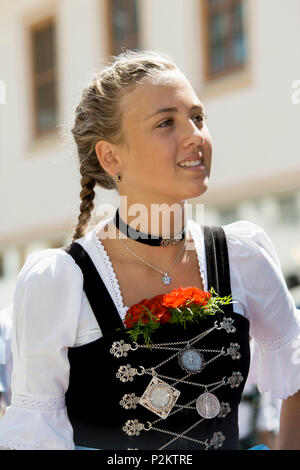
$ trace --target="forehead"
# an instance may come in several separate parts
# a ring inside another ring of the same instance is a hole
[[[177,105],[185,105],[190,106],[201,103],[191,85],[182,72],[177,70],[158,72],[154,76],[143,79],[135,88],[132,92],[125,95],[123,102],[124,120],[130,120],[135,117],[141,119],[155,112],[159,108],[164,108],[173,107]]]

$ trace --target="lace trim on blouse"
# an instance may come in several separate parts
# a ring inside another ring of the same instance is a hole
[[[29,441],[24,439],[20,439],[16,440],[12,438],[6,438],[5,441],[4,446],[1,445],[0,450],[43,450],[41,449],[50,450],[74,450],[74,445],[68,443],[64,444],[60,441],[54,442],[56,443],[46,441],[41,443],[34,441]]]
[[[124,306],[123,299],[119,283],[111,261],[105,248],[101,241],[98,237],[96,232],[100,226],[98,225],[94,227],[92,233],[92,237],[95,246],[103,261],[114,293],[114,297],[117,302],[117,307],[121,315],[122,321],[124,318],[126,313],[129,308],[128,306]]]
[[[17,407],[40,411],[44,412],[48,412],[60,410],[65,408],[65,395],[51,397],[47,396],[36,396],[16,394],[12,394],[11,405]]]
[[[295,337],[295,333],[296,331],[296,335],[299,330],[299,325],[295,317],[293,320],[288,329],[286,332],[278,337],[265,339],[266,338],[260,338],[256,337],[255,340],[259,343],[263,350],[273,351],[277,350],[281,350],[291,342]]]

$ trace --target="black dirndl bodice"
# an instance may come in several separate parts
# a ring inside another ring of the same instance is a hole
[[[69,348],[70,376],[69,385],[66,395],[66,403],[69,419],[73,427],[75,445],[101,449],[197,450],[238,449],[238,407],[248,373],[250,360],[249,337],[249,321],[241,315],[234,312],[231,304],[222,308],[225,313],[218,313],[186,327],[165,324],[152,335],[153,348],[139,347],[131,342],[110,295],[89,256],[79,243],[75,242],[65,248],[82,270],[84,278],[84,289],[103,335],[98,339],[82,346]],[[225,234],[222,228],[204,226],[204,233],[209,290],[213,286],[220,297],[231,294],[229,267]],[[189,356],[191,349],[196,355]],[[196,405],[200,408],[201,414],[197,411]]]

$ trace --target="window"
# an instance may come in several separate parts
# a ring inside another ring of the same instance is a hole
[[[230,73],[243,67],[246,61],[246,47],[244,21],[245,11],[244,0],[203,0],[203,8],[204,30],[205,38],[204,42],[205,46],[205,79],[208,80]]]
[[[138,29],[137,6],[137,0],[107,0],[108,10],[108,23],[110,26],[110,36],[109,40],[110,44],[110,54],[116,55],[121,52],[121,48],[135,49],[139,49],[138,40]]]
[[[32,56],[33,90],[34,105],[35,133],[36,136],[43,134],[48,131],[53,129],[57,123],[57,89],[56,66],[55,24],[53,19],[49,19],[41,24],[34,26],[31,30]]]

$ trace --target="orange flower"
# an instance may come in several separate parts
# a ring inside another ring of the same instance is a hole
[[[139,320],[144,324],[149,323],[150,317],[149,313],[145,308],[145,307],[153,314],[152,320],[158,323],[164,324],[169,322],[171,318],[170,308],[178,308],[185,307],[188,301],[197,305],[205,306],[211,297],[210,293],[201,290],[195,287],[188,287],[184,288],[181,286],[177,289],[175,289],[168,294],[160,294],[150,299],[144,299],[140,302],[134,305],[127,311],[124,322],[127,328],[132,328],[137,324]]]
[[[165,307],[170,308],[180,308],[185,306],[188,301],[192,300],[193,303],[199,305],[207,305],[207,300],[211,298],[211,294],[195,287],[188,287],[184,288],[181,286],[177,289],[175,289],[168,294],[165,294],[162,303]]]
[[[162,302],[164,295],[160,294],[151,299],[151,310],[157,318],[157,322],[158,321],[163,324],[168,322],[169,321],[171,317],[171,313],[169,312],[165,306],[163,306]]]

